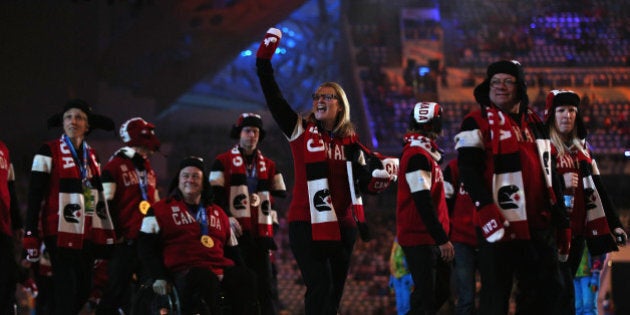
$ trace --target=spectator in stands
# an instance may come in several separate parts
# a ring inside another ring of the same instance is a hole
[[[400,174],[405,176],[398,182],[396,217],[397,225],[397,239],[403,250],[415,285],[410,297],[410,314],[436,314],[442,305],[449,298],[450,272],[450,263],[454,256],[453,246],[448,237],[449,231],[449,221],[444,189],[443,175],[438,163],[442,160],[441,152],[435,142],[442,128],[442,110],[439,104],[432,102],[419,102],[413,108],[410,117],[408,130],[404,138],[404,146],[400,163]]]
[[[558,292],[563,288],[558,273],[558,262],[556,234],[560,230],[562,254],[568,251],[568,219],[564,208],[553,202],[557,193],[553,191],[551,166],[548,157],[550,153],[550,143],[541,120],[529,106],[523,69],[517,61],[502,60],[488,65],[486,79],[474,89],[474,95],[481,108],[468,114],[462,122],[460,132],[455,136],[460,177],[476,208],[480,236],[479,262],[482,286],[480,296],[480,314],[508,314],[513,278],[519,293],[516,297],[516,312],[524,314],[551,314],[558,298]]]
[[[270,250],[278,249],[273,238],[274,234],[272,213],[273,197],[283,197],[287,194],[285,184],[281,173],[277,170],[275,162],[264,156],[258,146],[259,142],[263,140],[265,133],[260,115],[252,113],[241,113],[231,130],[230,137],[240,141],[227,151],[218,155],[212,167],[209,178],[215,198],[215,202],[227,212],[232,226],[238,238],[239,245],[246,265],[256,273],[258,282],[258,299],[261,304],[261,315],[277,314],[272,297],[272,280],[270,256]]]
[[[479,267],[478,260],[478,244],[475,227],[476,215],[475,208],[470,197],[464,188],[460,178],[457,163],[457,159],[452,159],[447,165],[444,171],[444,180],[446,201],[448,206],[451,226],[450,231],[450,239],[454,245],[455,254],[453,265],[453,272],[455,280],[456,301],[455,310],[455,315],[471,315],[476,313],[475,303],[476,289],[476,273]]]
[[[229,220],[223,209],[212,203],[212,194],[209,182],[204,174],[204,165],[202,159],[195,157],[187,157],[180,162],[178,170],[169,187],[169,197],[152,205],[143,219],[138,238],[139,256],[145,267],[149,277],[153,280],[152,286],[155,294],[166,295],[170,288],[169,283],[174,284],[182,303],[182,314],[207,313],[202,310],[201,301],[205,302],[211,314],[222,314],[220,302],[220,286],[224,289],[231,306],[233,314],[257,314],[256,289],[255,274],[244,266],[237,248],[237,240],[230,227]]]
[[[137,238],[143,218],[150,206],[159,200],[156,175],[148,158],[160,148],[160,142],[154,132],[155,126],[140,117],[134,117],[123,123],[119,131],[120,136],[125,146],[116,151],[104,167],[103,174],[103,185],[105,194],[116,230],[118,239],[111,257],[106,264],[107,275],[104,281],[103,295],[95,314],[118,314],[121,307],[127,314],[130,309],[129,291],[134,272],[141,278],[140,267],[137,251]]]
[[[15,180],[15,176],[8,149],[4,143],[0,140],[0,270],[3,270],[0,274],[0,313],[5,314],[12,314],[15,302],[15,297],[16,285],[18,281],[17,275],[19,269],[15,255],[15,240],[20,240],[22,236],[22,222],[14,184]]]
[[[389,287],[395,292],[396,306],[397,315],[404,315],[408,313],[410,309],[410,298],[414,285],[410,271],[402,249],[397,240],[395,239],[392,245],[389,261],[390,269],[390,276]]]
[[[372,153],[359,142],[350,119],[350,105],[343,89],[335,82],[323,82],[312,95],[312,111],[305,118],[294,111],[284,98],[275,80],[270,60],[276,49],[282,34],[279,29],[271,28],[261,43],[256,55],[257,72],[267,105],[278,125],[290,142],[294,161],[295,183],[292,200],[288,213],[290,242],[292,251],[300,269],[307,289],[305,296],[306,314],[337,314],[347,276],[350,260],[358,229],[364,239],[369,238],[360,192],[377,193],[383,191],[396,179],[397,159],[384,159]]]
[[[611,200],[608,196],[602,183],[596,163],[586,145],[585,140],[587,131],[584,126],[580,112],[580,98],[575,92],[567,90],[551,90],[546,98],[545,121],[552,143],[552,155],[558,173],[563,179],[560,184],[562,191],[564,204],[569,213],[572,239],[566,263],[562,262],[560,266],[564,280],[568,287],[567,295],[562,294],[561,307],[561,313],[566,314],[575,312],[574,296],[570,286],[581,262],[585,241],[591,256],[598,256],[617,249],[617,245],[625,245],[627,237]]]
[[[115,238],[114,228],[104,196],[99,163],[94,150],[88,144],[85,137],[94,129],[114,130],[114,122],[106,117],[94,114],[90,105],[83,100],[75,99],[67,102],[62,111],[49,118],[48,127],[63,127],[64,132],[60,138],[44,143],[33,159],[28,197],[28,205],[23,243],[29,261],[38,261],[40,257],[40,245],[43,240],[50,255],[54,290],[54,314],[77,314],[89,297],[94,259],[101,253],[99,249],[110,247],[114,244]],[[40,220],[43,234],[39,235]]]

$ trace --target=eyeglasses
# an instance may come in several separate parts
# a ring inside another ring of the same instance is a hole
[[[490,86],[494,88],[497,88],[501,86],[501,85],[505,85],[507,87],[513,87],[516,83],[516,81],[512,79],[508,78],[509,79],[502,79],[504,80],[496,79],[492,79],[490,82]]]
[[[312,95],[312,99],[315,100],[319,100],[321,96],[322,97],[327,101],[330,101],[334,99],[338,99],[338,96],[333,94],[321,94],[313,93]]]

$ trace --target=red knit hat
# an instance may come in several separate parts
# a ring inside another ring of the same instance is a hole
[[[437,103],[433,102],[419,102],[415,104],[415,105],[410,115],[409,125],[409,129],[417,130],[421,131],[430,132],[440,133],[442,129],[442,110],[441,106]]]
[[[230,135],[231,138],[236,139],[240,139],[240,133],[243,127],[248,126],[253,127],[257,127],[259,130],[259,140],[262,141],[265,136],[266,132],[263,128],[263,124],[261,116],[257,114],[253,113],[242,113],[238,118],[236,122],[233,126]]]
[[[135,117],[128,120],[121,125],[119,133],[121,138],[126,145],[130,146],[145,147],[153,151],[158,151],[161,143],[154,132],[155,126],[140,117]]]

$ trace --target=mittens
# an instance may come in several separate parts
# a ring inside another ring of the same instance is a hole
[[[277,48],[279,44],[280,40],[282,36],[282,32],[278,29],[274,28],[270,28],[267,32],[258,49],[256,55],[257,58],[264,59],[271,59]]]
[[[484,237],[488,242],[492,243],[497,241],[503,238],[505,232],[504,225],[505,227],[509,226],[509,222],[505,220],[497,206],[493,202],[482,207],[477,211],[478,223]]]
[[[372,172],[372,177],[368,183],[367,188],[370,193],[379,193],[383,191],[389,187],[396,179],[396,177],[391,175],[386,171],[382,169],[377,169]]]
[[[569,228],[558,230],[557,235],[558,258],[559,262],[566,262],[568,259],[570,249],[571,237],[571,231],[572,230]]]
[[[39,261],[40,257],[40,248],[41,244],[38,238],[31,236],[26,236],[23,238],[22,245],[23,249],[25,250],[27,254],[26,259],[30,262],[35,262]]]

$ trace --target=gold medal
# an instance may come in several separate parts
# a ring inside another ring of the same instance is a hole
[[[144,200],[140,202],[139,207],[140,212],[144,215],[146,215],[150,207],[151,206],[149,202],[145,200]]]
[[[250,196],[250,206],[254,207],[258,207],[260,204],[260,198],[257,194],[253,193]]]
[[[208,248],[212,248],[214,245],[214,243],[211,237],[207,235],[203,235],[201,238],[201,244]]]

